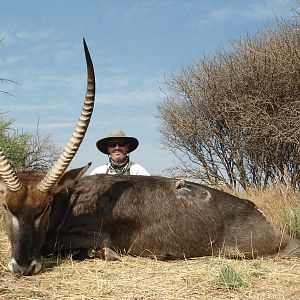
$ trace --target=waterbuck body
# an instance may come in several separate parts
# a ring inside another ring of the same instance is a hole
[[[51,252],[56,248],[79,250],[100,249],[107,247],[119,252],[141,256],[153,256],[159,259],[180,258],[187,258],[210,255],[223,255],[229,257],[238,258],[242,257],[253,258],[260,256],[279,254],[286,256],[299,256],[300,243],[276,229],[257,208],[252,202],[238,198],[224,192],[201,185],[162,177],[142,176],[93,175],[84,177],[80,180],[66,192],[58,195],[54,199],[50,220],[50,225],[44,248]]]
[[[299,256],[299,242],[280,232],[271,224],[252,202],[238,198],[223,192],[204,186],[179,180],[149,176],[97,175],[82,177],[89,166],[65,172],[81,144],[89,124],[94,106],[95,94],[95,79],[92,61],[85,41],[84,45],[87,67],[87,89],[82,111],[73,134],[57,161],[47,173],[16,173],[0,148],[0,200],[3,206],[6,232],[11,245],[11,257],[7,266],[11,272],[29,275],[38,273],[41,268],[41,251],[50,253],[65,250],[74,250],[89,255],[94,253],[108,259],[117,258],[111,253],[120,252],[135,255],[154,256],[160,259],[179,258],[187,258],[208,255],[221,255],[238,258],[242,257],[251,258],[268,255]]]

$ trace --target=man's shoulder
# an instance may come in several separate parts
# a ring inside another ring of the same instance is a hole
[[[131,162],[130,169],[130,174],[133,175],[150,175],[145,169],[144,167],[137,163]]]
[[[107,169],[108,169],[108,165],[107,164],[103,164],[105,165],[102,165],[98,167],[97,167],[93,170],[92,171],[90,174],[91,175],[98,174],[102,174],[106,173]]]
[[[138,168],[143,167],[141,165],[132,161],[130,163],[130,168]]]

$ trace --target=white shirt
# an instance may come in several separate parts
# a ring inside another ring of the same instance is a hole
[[[129,174],[127,171],[126,175],[143,175],[150,176],[150,174],[140,165],[133,162],[129,162]],[[104,164],[106,165],[102,165],[94,169],[90,174],[90,175],[99,174],[116,174],[116,172],[111,168],[109,168],[109,164]]]

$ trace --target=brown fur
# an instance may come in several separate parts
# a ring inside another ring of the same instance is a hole
[[[39,173],[31,173],[30,177],[27,173],[18,174],[20,180],[24,183],[22,189],[16,192],[12,192],[8,190],[6,190],[3,196],[5,198],[7,206],[8,206],[12,213],[16,214],[20,208],[20,203],[22,203],[22,206],[28,206],[33,210],[37,212],[42,211],[45,207],[52,199],[51,193],[43,193],[36,189],[36,183],[39,182],[43,174]]]

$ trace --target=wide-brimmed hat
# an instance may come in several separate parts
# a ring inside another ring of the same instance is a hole
[[[129,153],[133,151],[138,147],[139,143],[139,141],[134,137],[128,137],[123,131],[119,130],[118,131],[114,131],[110,132],[108,137],[101,139],[96,142],[96,147],[97,145],[98,150],[105,154],[109,154],[107,150],[109,140],[115,138],[122,139],[126,140],[126,142],[129,146],[128,154]]]

